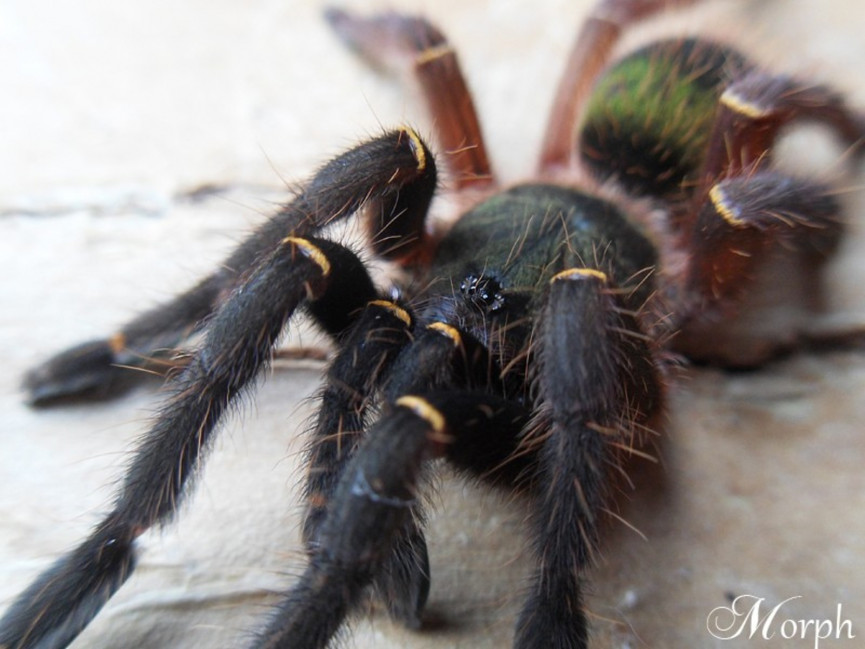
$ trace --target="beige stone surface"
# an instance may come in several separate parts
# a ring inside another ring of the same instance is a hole
[[[0,13],[0,340],[0,607],[90,528],[105,510],[128,455],[160,398],[147,388],[113,402],[32,411],[23,405],[17,385],[25,368],[63,346],[110,331],[131,315],[187,286],[219,260],[284,195],[283,182],[301,180],[323,159],[386,125],[409,122],[432,131],[416,100],[393,82],[372,74],[338,46],[320,19],[322,3],[262,0],[247,3],[83,0],[76,3],[6,2]],[[619,512],[639,533],[613,522],[605,533],[602,560],[590,577],[593,646],[624,648],[813,647],[814,639],[739,639],[715,640],[707,630],[707,616],[732,595],[764,597],[768,606],[795,597],[781,608],[783,619],[835,621],[838,605],[858,640],[821,642],[820,647],[857,647],[865,635],[865,404],[865,358],[860,351],[798,354],[748,374],[689,369],[671,395],[670,420],[659,445],[659,465],[638,461],[630,468],[636,488],[620,497]],[[195,491],[175,523],[142,538],[140,568],[74,645],[78,649],[239,646],[303,565],[298,532],[301,433],[312,412],[320,366],[277,367],[245,407],[225,424]],[[379,613],[353,623],[349,647],[508,647],[529,562],[520,503],[444,477],[429,531],[433,578],[427,625],[420,633],[398,629]],[[587,2],[583,0],[496,1],[482,2],[379,0],[371,4],[426,12],[451,36],[475,93],[497,171],[509,182],[529,175],[556,77]],[[700,15],[659,25],[674,30],[703,21],[719,36],[747,42],[768,63],[833,82],[865,108],[865,8],[856,0],[716,0]],[[861,170],[842,181],[849,206],[850,238],[825,276],[828,323],[865,323],[865,210]],[[204,185],[226,186],[227,191],[197,203],[183,195]],[[292,328],[290,344],[312,344],[311,334]],[[842,166],[831,162],[819,173],[838,177]]]

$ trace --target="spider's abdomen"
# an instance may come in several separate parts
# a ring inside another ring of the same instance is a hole
[[[583,162],[601,179],[616,178],[630,193],[674,199],[692,183],[701,166],[711,133],[718,100],[726,84],[742,75],[749,65],[742,55],[727,46],[700,40],[688,39],[662,41],[645,47],[624,58],[608,70],[599,80],[587,106],[580,132],[579,148]]]

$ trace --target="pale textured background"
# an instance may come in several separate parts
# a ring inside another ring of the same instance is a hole
[[[321,3],[278,1],[18,2],[0,4],[0,328],[0,476],[0,606],[57,556],[83,537],[104,510],[124,459],[159,398],[146,388],[112,403],[32,411],[22,405],[17,384],[25,368],[65,345],[108,332],[132,314],[190,284],[212,265],[282,197],[282,179],[302,180],[318,162],[383,126],[409,121],[430,132],[418,103],[395,84],[371,74],[338,46],[320,19]],[[662,449],[663,469],[637,464],[633,469],[637,491],[621,499],[621,514],[647,538],[614,524],[605,535],[603,560],[592,576],[591,611],[596,647],[807,647],[814,641],[716,641],[706,632],[706,616],[731,593],[759,595],[773,603],[801,595],[783,609],[786,618],[834,619],[838,603],[861,640],[826,646],[858,646],[865,633],[865,440],[862,435],[865,361],[859,352],[796,356],[755,373],[730,375],[710,370],[689,372],[672,398],[672,417]],[[74,647],[232,647],[263,617],[274,596],[299,571],[298,512],[298,431],[310,415],[319,367],[275,370],[250,406],[227,423],[194,495],[176,524],[142,538],[140,567]],[[519,506],[473,487],[446,480],[429,532],[433,574],[428,628],[418,635],[395,627],[381,615],[356,623],[349,647],[507,647],[528,567]],[[507,181],[530,173],[552,89],[586,1],[484,2],[377,0],[373,5],[427,11],[458,46],[482,116],[495,167]],[[731,39],[744,38],[771,62],[830,79],[865,107],[865,8],[856,0],[717,1],[707,22]],[[829,302],[839,321],[865,322],[863,244],[853,236],[828,274]],[[858,174],[847,181],[854,236],[862,231],[865,213]],[[229,185],[228,193],[193,205],[179,196],[204,184]]]

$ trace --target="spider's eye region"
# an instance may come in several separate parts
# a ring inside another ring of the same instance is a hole
[[[504,307],[505,299],[501,292],[502,288],[501,284],[494,278],[484,275],[469,275],[460,283],[460,290],[470,301],[486,310],[493,312],[500,310]]]

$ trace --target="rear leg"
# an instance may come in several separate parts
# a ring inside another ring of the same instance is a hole
[[[673,343],[678,350],[693,358],[734,366],[754,366],[778,353],[795,347],[810,318],[822,309],[821,265],[833,251],[842,234],[841,209],[833,188],[824,184],[789,177],[776,172],[762,171],[722,180],[710,188],[689,237],[690,265],[684,289],[690,306]]]
[[[575,39],[567,60],[566,67],[558,86],[542,143],[539,165],[539,171],[544,174],[553,173],[557,170],[569,167],[575,152],[576,127],[580,120],[582,109],[591,92],[596,80],[606,67],[620,38],[629,27],[672,7],[693,4],[699,0],[599,0],[591,10]]]
[[[840,94],[825,86],[804,84],[786,76],[773,76],[758,70],[751,70],[725,88],[720,98],[697,191],[694,196],[696,206],[690,213],[697,215],[700,205],[714,184],[720,179],[753,173],[757,168],[764,169],[771,163],[774,145],[783,128],[795,122],[813,121],[823,123],[832,129],[846,146],[858,157],[862,155],[865,142],[865,116],[849,107]]]
[[[326,14],[327,19],[341,39],[377,68],[407,74],[418,84],[431,116],[438,141],[445,154],[444,160],[450,172],[456,189],[492,186],[495,182],[485,147],[479,121],[470,92],[463,75],[455,52],[441,31],[425,19],[393,13],[386,13],[363,18],[339,9],[330,9]]]

